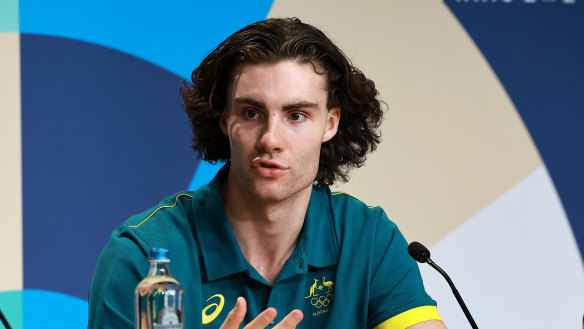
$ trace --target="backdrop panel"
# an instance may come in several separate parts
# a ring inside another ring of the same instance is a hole
[[[130,215],[152,206],[168,194],[206,183],[218,168],[198,161],[189,147],[191,134],[178,91],[183,81],[208,51],[237,29],[268,16],[296,16],[325,30],[376,84],[389,108],[382,129],[383,142],[364,167],[354,172],[349,183],[336,186],[372,205],[382,205],[410,239],[431,244],[435,260],[451,272],[481,326],[546,328],[578,326],[581,318],[584,271],[580,250],[583,244],[582,167],[584,88],[584,6],[581,0],[379,1],[255,1],[175,1],[171,3],[105,0],[100,2],[13,0],[0,2],[0,143],[3,154],[0,164],[0,203],[4,212],[0,220],[0,248],[11,251],[1,261],[13,270],[0,274],[0,307],[15,329],[84,327],[87,292],[98,256],[112,230]],[[439,310],[451,328],[468,326],[447,287],[438,275],[423,267],[426,286],[439,303]],[[57,305],[78,315],[72,323],[38,324],[39,310],[56,312],[45,305]]]

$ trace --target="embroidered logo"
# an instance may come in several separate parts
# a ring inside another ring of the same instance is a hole
[[[206,306],[202,311],[202,324],[208,324],[215,320],[217,317],[221,312],[223,308],[225,300],[223,295],[219,294],[215,294],[208,299],[207,302],[214,298],[219,298],[219,304],[215,303],[212,303]],[[215,308],[214,309],[211,314],[207,314],[207,313],[211,308]]]
[[[311,302],[309,303],[316,309],[313,313],[313,316],[317,316],[326,313],[330,311],[329,305],[333,302],[333,291],[334,281],[327,281],[323,275],[321,284],[319,284],[319,280],[316,278],[314,278],[314,283],[310,287],[308,296],[303,297]]]

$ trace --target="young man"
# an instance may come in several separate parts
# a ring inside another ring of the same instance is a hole
[[[347,194],[330,192],[328,186],[337,179],[346,180],[349,168],[360,166],[379,141],[378,128],[383,115],[374,84],[363,75],[321,31],[296,19],[268,19],[248,26],[232,35],[207,56],[193,74],[191,84],[181,91],[194,132],[193,147],[205,161],[228,161],[211,182],[197,191],[178,193],[163,201],[159,206],[131,218],[116,230],[101,256],[90,291],[90,328],[133,328],[133,289],[147,271],[146,254],[151,247],[166,247],[172,252],[171,273],[182,283],[185,293],[185,319],[187,328],[405,328],[446,328],[437,313],[434,301],[425,293],[417,265],[407,254],[407,243],[381,208],[368,206]]]

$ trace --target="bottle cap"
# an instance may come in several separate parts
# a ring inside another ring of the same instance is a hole
[[[169,257],[169,253],[168,249],[162,248],[153,248],[149,251],[149,255],[148,260],[152,260],[157,261],[166,262],[170,261]]]

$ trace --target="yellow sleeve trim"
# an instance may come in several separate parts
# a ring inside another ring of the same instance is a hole
[[[178,199],[181,196],[187,196],[192,198],[192,195],[187,194],[185,193],[181,193],[176,196],[174,204],[170,206],[169,205],[161,206],[154,210],[148,217],[138,224],[136,225],[129,225],[128,227],[132,228],[136,228],[140,226],[146,222],[149,219],[158,211],[161,209],[166,208],[171,208],[177,205]]]
[[[426,321],[431,320],[438,320],[443,321],[437,311],[437,306],[422,306],[420,307],[414,308],[399,314],[383,322],[373,329],[404,329],[416,324]]]
[[[331,193],[332,196],[341,195],[347,195],[353,198],[362,202],[360,199],[348,193],[342,192],[335,192]]]

